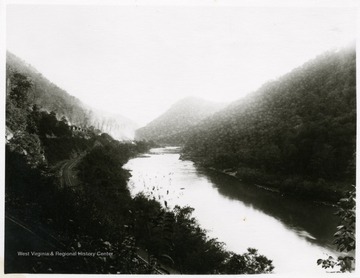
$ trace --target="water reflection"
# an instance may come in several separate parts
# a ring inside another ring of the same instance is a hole
[[[284,197],[277,193],[265,190],[252,185],[246,184],[230,176],[210,170],[199,169],[200,177],[206,176],[214,187],[217,188],[219,193],[225,197],[228,198],[242,201],[245,205],[253,207],[279,220],[290,228],[298,232],[298,235],[303,237],[312,242],[318,243],[323,246],[333,249],[333,234],[335,233],[337,224],[339,221],[338,217],[334,215],[336,209],[332,207],[324,205],[288,197]]]
[[[322,272],[323,270],[316,265],[316,259],[325,258],[327,253],[333,255],[332,236],[336,228],[337,220],[334,214],[334,208],[283,197],[280,195],[242,182],[224,174],[195,167],[193,162],[179,160],[178,148],[152,149],[148,157],[140,157],[130,160],[125,167],[131,170],[132,176],[129,185],[132,193],[145,192],[150,198],[154,198],[172,207],[176,205],[195,207],[194,215],[202,227],[208,230],[211,237],[215,237],[224,242],[229,250],[240,253],[245,251],[249,247],[257,248],[260,253],[273,260],[277,273],[307,273]]]

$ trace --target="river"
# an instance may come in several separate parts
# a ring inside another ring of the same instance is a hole
[[[197,168],[192,161],[179,159],[179,148],[169,147],[151,149],[148,154],[131,159],[123,168],[131,170],[132,177],[129,182],[130,191],[134,195],[142,191],[151,198],[155,198],[171,207],[178,205],[184,206],[188,205],[195,209],[193,215],[201,226],[208,231],[208,235],[225,243],[228,250],[242,254],[249,247],[258,249],[259,253],[266,256],[273,261],[275,268],[274,273],[281,273],[311,274],[325,272],[316,263],[317,259],[325,258],[329,255],[338,256],[332,243],[338,220],[334,214],[335,208],[282,196],[250,184],[246,184],[230,176],[212,170]]]

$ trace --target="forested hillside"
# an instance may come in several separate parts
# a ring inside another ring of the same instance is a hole
[[[278,188],[282,192],[300,193],[306,196],[336,200],[338,194],[346,188],[342,185],[354,183],[355,173],[356,113],[356,56],[354,48],[348,48],[340,51],[332,51],[319,56],[275,81],[268,82],[255,92],[229,106],[195,127],[184,149],[184,154],[208,167],[235,172],[239,178]]]
[[[142,142],[130,143],[119,142],[107,134],[100,134],[92,129],[73,129],[64,117],[58,120],[59,116],[54,111],[48,112],[37,105],[32,104],[31,99],[33,82],[28,76],[15,72],[10,77],[11,84],[6,100],[6,125],[5,198],[5,273],[132,273],[151,273],[153,269],[136,260],[136,256],[134,243],[124,246],[128,235],[116,229],[117,238],[110,237],[113,225],[101,223],[106,216],[99,206],[94,208],[94,198],[82,192],[81,188],[71,188],[69,182],[63,182],[66,165],[78,161],[95,147],[102,153],[105,148],[112,147],[112,152],[107,155],[107,160],[112,162],[121,172],[112,174],[117,178],[106,177],[118,191],[126,187],[128,173],[121,169],[122,163],[138,153],[147,150],[148,146]],[[88,258],[81,256],[56,255],[80,251],[96,250],[120,254],[114,258],[94,257],[89,264]],[[98,191],[96,195],[109,205],[109,201]],[[123,198],[131,199],[129,194],[124,193]],[[113,245],[105,241],[104,238],[108,239]],[[28,254],[23,256],[17,252]],[[55,255],[45,255],[51,252]]]
[[[130,142],[121,142],[91,127],[80,128],[69,124],[68,120],[54,111],[49,111],[32,100],[34,96],[42,96],[38,90],[32,77],[12,70],[8,75],[6,102],[5,211],[5,273],[129,274],[152,274],[167,273],[167,269],[159,270],[162,265],[170,266],[174,273],[201,274],[224,273],[239,274],[270,273],[273,269],[272,261],[251,248],[243,254],[237,254],[226,250],[223,243],[209,237],[192,216],[193,208],[177,206],[173,209],[163,207],[157,200],[148,198],[141,194],[131,197],[128,185],[130,172],[122,167],[131,158],[154,147],[144,141]],[[66,100],[60,98],[59,104],[64,103],[66,111]],[[69,96],[64,93],[65,99]],[[49,100],[51,105],[56,105]]]
[[[19,73],[31,79],[32,85],[28,93],[29,95],[28,101],[49,112],[54,111],[58,117],[58,118],[65,117],[70,124],[76,125],[82,127],[88,127],[92,126],[96,129],[106,132],[119,139],[132,139],[134,136],[134,132],[137,127],[135,123],[123,116],[119,115],[104,114],[103,112],[92,109],[75,97],[70,95],[65,91],[45,78],[43,75],[30,65],[13,54],[7,51],[7,69],[6,74],[7,88],[12,88],[13,75]]]
[[[201,99],[193,97],[189,97],[179,101],[171,106],[170,109],[144,127],[137,130],[136,133],[136,139],[154,140],[155,141],[161,143],[180,144],[186,141],[188,134],[192,127],[199,123],[199,122],[213,114],[225,106],[224,104],[211,102]]]

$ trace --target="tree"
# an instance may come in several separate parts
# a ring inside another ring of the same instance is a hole
[[[355,260],[351,253],[355,251],[355,226],[356,200],[355,189],[354,185],[353,188],[348,194],[345,198],[340,199],[338,203],[339,209],[336,213],[340,218],[340,224],[341,225],[337,226],[337,231],[334,235],[335,238],[334,242],[337,246],[337,249],[341,252],[346,252],[346,256],[339,256],[338,259],[335,259],[331,256],[327,259],[324,260],[320,259],[316,263],[326,269],[329,268],[333,268],[336,266],[340,266],[340,272],[351,272],[353,269],[353,265]]]
[[[28,92],[30,88],[31,88],[33,83],[32,82],[29,78],[21,74],[16,72],[17,73],[14,73],[11,79],[11,86],[9,95],[11,99],[15,102],[17,107],[24,108],[27,106],[28,102]]]
[[[225,267],[225,273],[230,274],[254,274],[271,273],[274,268],[272,261],[268,259],[264,256],[258,254],[256,249],[248,248],[248,252],[241,255],[235,254],[231,254],[230,259],[226,262]]]

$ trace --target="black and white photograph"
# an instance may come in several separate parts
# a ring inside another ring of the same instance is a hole
[[[5,274],[50,274],[231,275],[266,274],[284,277],[332,277],[337,273],[356,276],[356,150],[357,141],[356,52],[358,1],[209,0],[175,1],[139,0],[9,1],[3,1],[4,48],[2,52],[4,113],[3,190],[3,260]]]

